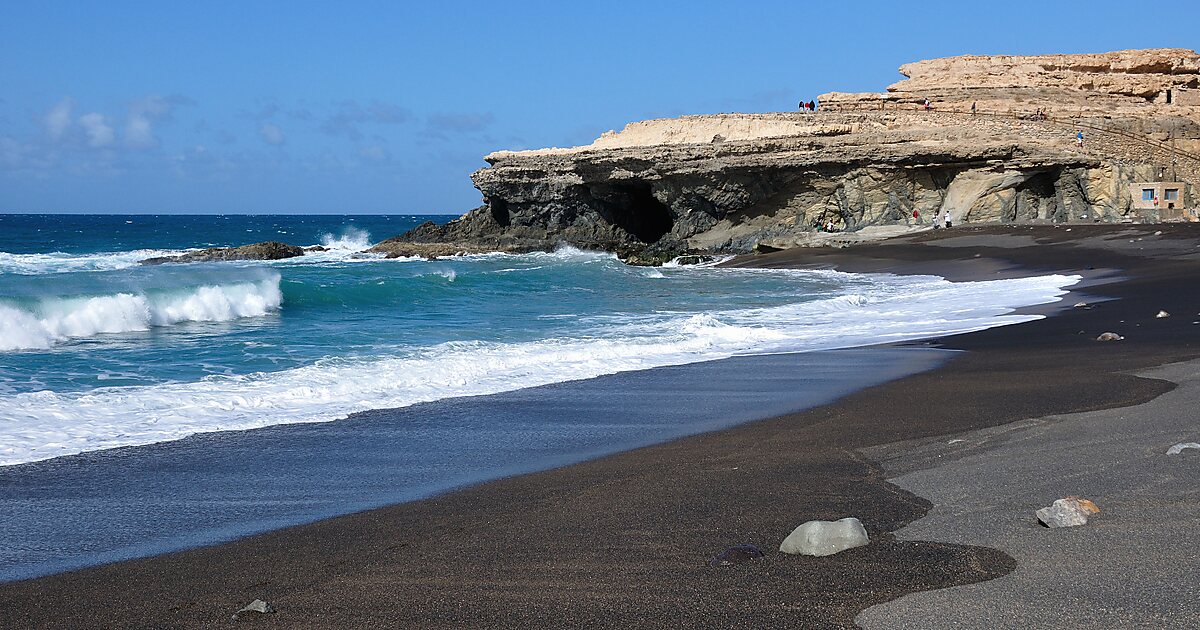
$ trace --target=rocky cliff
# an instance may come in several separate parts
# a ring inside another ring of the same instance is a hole
[[[901,67],[907,77],[882,94],[828,94],[821,97],[824,112],[697,116],[632,123],[619,133],[608,132],[587,146],[514,152],[502,151],[486,156],[490,166],[471,175],[485,204],[445,226],[428,224],[376,247],[389,255],[434,255],[487,250],[520,251],[549,248],[560,242],[615,251],[635,262],[654,263],[685,252],[744,252],[760,246],[783,248],[812,242],[815,227],[831,223],[841,232],[876,226],[926,226],[948,211],[955,222],[1036,221],[1113,221],[1155,219],[1134,212],[1128,184],[1165,178],[1167,171],[1188,184],[1200,182],[1200,157],[1188,152],[1200,148],[1200,103],[1190,105],[1191,91],[1200,81],[1200,57],[1193,51],[1164,50],[1036,57],[962,57],[919,62]],[[1087,129],[1085,147],[1075,146],[1076,130]],[[921,105],[927,97],[935,103],[931,112]]]

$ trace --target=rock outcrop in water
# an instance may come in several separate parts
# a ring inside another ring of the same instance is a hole
[[[820,97],[823,113],[729,114],[636,122],[582,147],[496,152],[485,157],[490,166],[471,175],[485,204],[445,226],[426,224],[374,248],[388,255],[437,255],[488,250],[523,251],[549,248],[560,242],[613,251],[634,262],[656,263],[686,252],[747,252],[757,247],[783,248],[810,243],[816,227],[831,224],[840,232],[874,226],[926,226],[948,211],[954,222],[1125,221],[1158,218],[1134,211],[1129,184],[1172,176],[1188,184],[1184,202],[1191,204],[1191,188],[1200,178],[1200,130],[1200,57],[1193,51],[1166,49],[1086,55],[961,57],[908,64],[900,70],[910,78],[890,87],[887,94],[827,94]],[[1086,130],[1084,147],[1076,146],[1076,132]]]
[[[276,260],[302,256],[305,252],[303,248],[274,241],[270,241],[238,247],[222,248],[210,248],[175,256],[149,258],[141,261],[142,265],[152,265],[168,263],[178,263],[253,260]]]

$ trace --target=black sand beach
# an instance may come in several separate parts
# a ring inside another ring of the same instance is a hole
[[[884,469],[863,452],[887,453],[899,469],[916,470],[938,465],[921,447],[936,439],[1042,416],[1125,407],[1152,400],[1176,387],[1172,382],[1127,372],[1200,357],[1200,225],[1156,226],[1002,226],[943,230],[850,249],[792,250],[734,261],[738,265],[789,267],[815,265],[854,271],[933,273],[960,281],[1055,272],[1079,273],[1087,279],[1063,304],[1087,301],[1092,308],[1068,308],[1039,321],[935,340],[933,346],[967,350],[935,370],[866,389],[823,407],[547,471],[491,482],[444,495],[243,539],[232,543],[0,585],[0,627],[202,627],[229,624],[231,614],[255,598],[270,601],[278,613],[242,616],[238,623],[284,627],[848,627],[863,609],[911,593],[988,580],[1012,572],[1019,562],[997,549],[898,538],[890,533],[926,515],[932,503],[886,481]],[[782,538],[802,521],[847,516],[860,517],[873,538],[870,545],[824,558],[791,557],[774,552]],[[754,543],[768,552],[765,558],[730,567],[709,568],[706,560],[726,546]],[[1097,343],[1094,337],[1109,330],[1127,337],[1121,342]]]

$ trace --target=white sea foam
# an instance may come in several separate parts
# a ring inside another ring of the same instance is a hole
[[[518,254],[502,252],[494,252],[474,254],[466,254],[456,257],[463,260],[490,260],[494,259],[509,260],[519,260],[525,262],[539,261],[548,262],[573,262],[594,263],[619,260],[619,258],[615,253],[591,250],[583,250],[567,244],[560,244],[555,250],[548,252],[538,251]]]
[[[61,252],[30,254],[17,254],[0,252],[0,274],[40,275],[44,274],[89,271],[112,271],[138,266],[142,260],[154,257],[176,256],[185,253],[186,250],[160,250],[142,249],[129,251],[79,254],[70,254]]]
[[[372,246],[369,232],[360,228],[351,226],[343,229],[339,234],[325,233],[321,239],[321,245],[331,250],[339,250],[355,252],[360,252]]]
[[[662,267],[668,268],[689,267],[702,268],[715,267],[734,258],[734,255],[713,256],[712,259],[705,262],[685,265],[680,263],[681,259],[687,257],[677,257],[662,264]]]
[[[44,349],[69,339],[90,337],[101,334],[141,331],[187,322],[229,321],[238,318],[261,316],[280,308],[282,300],[279,274],[260,281],[195,287],[173,292],[140,293],[124,292],[111,295],[45,299],[31,305],[0,304],[0,351]]]
[[[260,427],[284,423],[329,421],[360,410],[403,406],[450,397],[487,394],[626,371],[701,361],[744,354],[841,348],[959,333],[1035,319],[1039,316],[1011,314],[1016,307],[1057,301],[1080,277],[1055,275],[1031,278],[954,284],[935,277],[876,277],[869,291],[823,300],[775,307],[698,313],[663,313],[647,316],[597,318],[580,324],[577,336],[520,343],[453,342],[415,350],[403,355],[356,360],[326,359],[300,368],[238,376],[211,376],[196,382],[130,387],[101,388],[82,393],[33,392],[0,396],[0,465],[33,461],[92,450],[173,440],[197,433]]]

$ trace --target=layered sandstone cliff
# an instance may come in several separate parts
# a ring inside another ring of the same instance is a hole
[[[635,261],[657,262],[685,252],[746,252],[757,246],[787,247],[810,242],[814,228],[831,223],[841,232],[873,226],[925,226],[948,211],[956,223],[1003,221],[1114,221],[1156,218],[1135,212],[1128,185],[1171,175],[1186,182],[1199,182],[1200,157],[1187,153],[1200,143],[1200,106],[1187,104],[1200,76],[1200,57],[1191,51],[1166,50],[1034,57],[960,57],[904,65],[905,79],[882,94],[822,95],[823,113],[729,114],[636,122],[582,147],[494,153],[486,157],[490,166],[471,175],[486,204],[443,227],[430,224],[379,245],[376,250],[394,255],[455,253],[461,251],[546,249],[560,242],[615,251]],[[1075,145],[1076,130],[1087,129],[1085,147]],[[931,112],[918,105],[927,98],[937,104]]]

